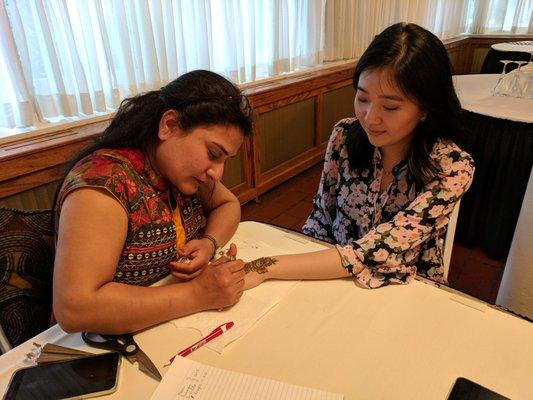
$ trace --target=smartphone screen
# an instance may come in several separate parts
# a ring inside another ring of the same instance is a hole
[[[489,389],[469,380],[465,378],[459,377],[456,381],[448,398],[448,400],[511,400]]]
[[[118,370],[120,362],[120,354],[116,352],[111,352],[72,360],[57,362],[21,369],[15,372],[10,382],[9,388],[4,397],[5,400],[48,399],[61,399],[81,396],[85,397],[113,392],[116,388],[118,377]]]

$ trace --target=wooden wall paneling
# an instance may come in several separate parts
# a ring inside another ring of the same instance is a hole
[[[457,75],[458,75],[462,74],[463,70],[463,63],[461,59],[462,52],[460,48],[454,48],[456,49],[449,50],[447,51],[450,62],[452,66],[452,74]]]
[[[311,92],[319,88],[338,82],[349,80],[352,78],[355,62],[342,65],[326,68],[303,75],[285,78],[281,81],[262,83],[255,84],[244,91],[248,96],[255,111],[259,112],[260,107],[266,104],[272,104],[276,102],[299,94]]]
[[[323,132],[323,125],[324,103],[323,99],[324,97],[324,92],[321,92],[315,96],[314,101],[315,99],[314,107],[315,111],[314,126],[314,138],[313,145],[314,147],[318,146],[322,142]]]
[[[231,190],[235,195],[241,204],[244,204],[258,197],[256,188],[251,188],[245,183],[243,183],[236,186],[231,187]]]
[[[261,146],[258,178],[257,183],[258,195],[311,166],[317,162],[315,142],[315,134],[316,104],[314,98],[306,98],[305,100],[292,103],[271,111],[261,114],[259,123]]]
[[[0,198],[0,207],[14,208],[26,210],[33,209],[50,209],[52,206],[57,186],[60,182],[53,182],[36,187],[4,198]]]
[[[259,195],[267,191],[289,179],[324,160],[324,156],[327,142],[310,149],[262,174],[260,180],[257,184],[257,191]]]
[[[260,164],[259,165],[261,174],[281,164],[314,147],[314,130],[315,104],[313,98],[308,98],[304,100],[296,102],[260,115],[259,125],[261,128]]]
[[[2,182],[0,186],[0,199],[7,197],[36,188],[48,183],[56,181],[63,175],[65,166],[63,165],[56,166],[53,166],[49,168],[43,169],[30,174],[22,175]]]
[[[472,42],[469,38],[469,40],[465,41],[462,47],[459,48],[458,54],[458,58],[459,62],[458,71],[456,74],[470,74],[472,70],[473,51]]]
[[[238,152],[234,158],[228,158],[225,163],[224,168],[224,173],[221,181],[224,185],[228,187],[233,187],[245,183],[247,183],[244,172],[244,164],[243,160],[244,156],[242,147]]]
[[[489,50],[489,48],[485,47],[474,47],[472,53],[471,69],[472,73],[480,73],[481,71],[482,66],[486,56]]]
[[[467,67],[465,63],[465,58],[468,47],[469,37],[464,37],[462,38],[457,38],[450,40],[444,41],[444,45],[446,49],[452,65],[452,74],[461,74],[466,73]]]
[[[340,120],[347,117],[354,117],[354,99],[355,93],[351,83],[349,85],[325,93],[323,103],[324,107],[324,111],[322,131],[322,135],[320,143],[328,141],[332,131],[333,126]]]
[[[84,141],[73,143],[63,146],[46,149],[29,153],[16,157],[0,160],[0,182],[12,179],[24,175],[33,173],[56,166],[66,164],[82,149],[90,142]]]
[[[261,129],[259,121],[260,121],[260,114],[254,110],[254,129],[251,142],[252,151],[251,152],[252,156],[249,160],[252,174],[253,183],[253,187],[257,190],[258,182],[260,181],[260,167],[261,159],[260,155],[261,139]],[[255,197],[259,196],[258,190]]]
[[[254,169],[255,163],[253,139],[253,133],[252,136],[245,139],[241,148],[242,159],[241,158],[244,181],[242,184],[230,188],[238,198],[242,205],[243,204],[257,197],[257,191],[255,187]],[[254,125],[254,131],[255,129],[255,123]]]

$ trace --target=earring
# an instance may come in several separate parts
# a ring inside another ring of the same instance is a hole
[[[427,118],[427,113],[424,113],[420,119],[421,122],[424,122]]]

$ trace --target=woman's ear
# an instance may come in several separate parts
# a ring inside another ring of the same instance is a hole
[[[160,140],[164,140],[168,138],[172,135],[176,133],[177,129],[180,129],[179,119],[177,111],[171,109],[164,112],[160,120],[159,125],[158,137]]]

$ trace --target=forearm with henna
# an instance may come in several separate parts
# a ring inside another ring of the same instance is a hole
[[[268,268],[278,262],[277,258],[269,257],[261,257],[261,258],[245,263],[244,268],[245,273],[254,272],[260,274],[264,274],[268,272]]]

